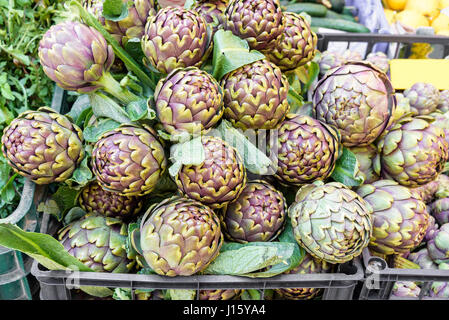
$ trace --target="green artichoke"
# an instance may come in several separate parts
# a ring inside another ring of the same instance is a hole
[[[227,204],[237,199],[245,187],[247,179],[247,176],[242,159],[235,148],[232,147],[222,140],[218,138],[210,136],[202,136],[202,142],[205,153],[205,160],[199,165],[183,165],[177,175],[175,180],[181,193],[188,197],[201,202],[215,209],[221,208]]]
[[[323,180],[329,177],[333,171],[341,149],[339,133],[334,128],[308,116],[302,115],[288,114],[284,122],[279,125],[277,138],[274,143],[270,140],[269,149],[277,151],[278,167],[275,176],[278,181],[285,185],[294,185],[298,186],[310,183],[316,180]]]
[[[290,207],[288,212],[292,223],[294,235],[299,245],[316,258],[333,264],[347,262],[360,255],[363,249],[368,246],[372,233],[373,228],[371,215],[372,209],[369,204],[353,191],[337,181],[325,184],[321,180],[312,184],[303,186],[296,195],[295,201]]]
[[[68,118],[48,108],[40,108],[36,111],[27,111],[22,113],[16,118],[4,129],[2,139],[2,150],[3,154],[14,171],[21,175],[30,179],[37,184],[49,184],[53,182],[63,182],[71,177],[78,164],[83,160],[85,153],[83,147],[83,134],[79,127],[70,122]]]
[[[287,212],[287,206],[286,201],[282,193],[278,191],[271,185],[264,180],[248,182],[237,200],[226,206],[220,216],[222,221],[222,226],[223,232],[228,239],[234,242],[246,243],[249,242],[259,242],[270,241],[274,239],[282,232]]]
[[[79,196],[78,201],[81,208],[88,212],[96,212],[105,216],[110,217],[117,218],[125,220],[135,216],[141,210],[143,203],[138,197],[128,197],[120,195],[117,193],[103,190],[97,181],[93,181],[83,188]]]
[[[171,276],[181,275],[186,276],[192,275],[205,269],[215,258],[219,253],[223,240],[219,219],[209,207],[195,200],[179,197],[172,197],[150,208],[143,218],[141,226],[140,246],[145,260],[157,274]]]
[[[370,63],[362,62],[347,62],[347,63],[328,72],[318,83],[313,93],[313,113],[315,118],[326,123],[336,126],[341,132],[343,145],[347,147],[364,146],[371,144],[380,136],[388,125],[396,106],[396,101],[392,84],[386,75]]]
[[[313,258],[311,255],[306,253],[306,254],[300,264],[295,268],[285,273],[286,274],[311,274],[326,273],[331,271],[332,267],[333,266],[324,261]],[[275,292],[285,299],[290,300],[307,300],[315,298],[322,293],[323,289],[319,288],[284,288],[280,289],[275,289]]]
[[[98,182],[104,190],[118,193],[124,196],[141,196],[150,193],[155,187],[167,167],[167,162],[162,145],[157,139],[156,133],[150,127],[144,127],[140,128],[129,125],[125,125],[111,131],[104,133],[96,143],[92,152],[92,168]]]
[[[440,94],[437,88],[433,85],[429,83],[416,83],[410,88],[404,91],[404,96],[409,99],[412,113],[415,115],[428,115],[436,110],[440,101]]]
[[[89,213],[79,220],[71,223],[58,232],[58,239],[67,251],[87,266],[97,272],[127,273],[132,272],[135,265],[135,258],[126,252],[127,225],[118,219],[108,217],[95,213]]]
[[[239,289],[229,289],[227,290],[200,290],[199,293],[199,299],[202,300],[234,300],[239,299],[244,290]]]
[[[58,84],[63,89],[86,93],[92,92],[104,86],[103,81],[114,61],[115,56],[112,48],[106,41],[99,31],[93,28],[80,23],[67,21],[52,26],[44,35],[39,44],[39,54],[40,62],[46,75]]]
[[[449,263],[449,223],[445,223],[447,224],[443,224],[435,234],[434,237],[427,242],[427,247],[430,258],[437,264],[445,263]]]
[[[135,38],[139,39],[143,36],[146,23],[149,17],[156,15],[156,6],[154,0],[123,0],[128,6],[128,15],[123,19],[119,21],[114,21],[106,19],[102,16],[103,4],[103,0],[83,0],[83,5],[89,12],[93,14],[110,34],[121,44],[126,44],[128,40]]]
[[[363,185],[357,189],[357,193],[367,202],[372,206],[373,210],[372,216],[373,220],[373,234],[369,245],[371,250],[387,255],[407,253],[418,246],[422,242],[429,224],[429,215],[426,209],[425,203],[406,187],[400,185],[394,181],[390,180],[380,180],[371,184]]]
[[[206,21],[213,29],[214,34],[218,29],[223,27],[225,20],[225,11],[227,7],[229,0],[197,0],[196,3],[192,9],[194,10],[204,17]]]
[[[304,18],[298,14],[290,12],[284,12],[285,22],[285,28],[284,35],[278,45],[272,49],[270,49],[264,53],[269,60],[274,63],[283,71],[293,70],[304,65],[313,59],[315,55],[318,39],[316,34],[312,31],[310,26]]]
[[[251,49],[258,50],[268,50],[276,47],[281,40],[285,27],[285,19],[281,9],[279,0],[231,0],[225,12],[226,20],[225,25],[225,29],[230,31],[235,35],[247,41]]]
[[[227,74],[222,80],[221,84],[224,90],[224,96],[225,110],[224,117],[232,122],[233,125],[244,130],[249,129],[274,129],[284,119],[290,108],[287,98],[289,89],[289,84],[287,79],[276,65],[266,60],[261,60],[244,66]]]
[[[449,110],[449,90],[444,90],[440,92],[440,97],[439,102],[437,108],[440,111],[444,113],[447,113]]]
[[[335,51],[325,51],[323,52],[322,52],[318,61],[320,69],[320,75],[323,76],[330,70],[338,67],[344,64],[345,60],[343,59],[342,55]]]
[[[387,179],[392,179],[405,186],[413,188],[423,185],[436,179],[439,173],[443,171],[444,165],[448,158],[448,149],[449,145],[445,139],[445,133],[442,129],[432,124],[432,118],[427,116],[418,116],[413,118],[409,117],[402,118],[378,143],[378,154],[375,159],[374,166],[375,171],[383,177]]]
[[[198,134],[214,126],[222,117],[224,110],[222,89],[216,80],[206,72],[194,67],[190,67],[185,69],[179,68],[174,70],[165,78],[160,80],[155,90],[154,96],[157,115],[167,132],[173,135],[185,133]]]
[[[207,24],[204,18],[196,12],[192,10],[187,10],[180,7],[166,7],[148,20],[145,29],[145,33],[142,39],[142,49],[146,57],[145,62],[149,68],[156,68],[160,73],[167,74],[179,67],[200,66],[210,53],[212,48],[211,43],[211,38],[207,31]]]
[[[377,148],[373,145],[369,145],[361,147],[354,147],[349,149],[355,156],[357,159],[359,172],[364,179],[364,184],[369,184],[380,179],[379,175],[375,173],[373,166],[373,162],[376,157],[377,153]]]

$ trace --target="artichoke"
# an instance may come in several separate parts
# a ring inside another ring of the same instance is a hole
[[[213,35],[218,29],[223,27],[225,20],[225,13],[229,0],[197,0],[196,3],[192,9],[194,10],[204,17],[207,23],[211,26],[213,30]]]
[[[431,203],[429,207],[430,212],[437,222],[441,225],[448,223],[449,223],[449,198],[445,197],[445,198],[438,199]]]
[[[269,60],[274,63],[283,71],[293,70],[306,64],[314,58],[318,39],[316,34],[312,31],[310,26],[304,18],[298,14],[290,12],[284,12],[285,22],[285,30],[281,42],[275,47],[265,52],[264,53]]]
[[[219,253],[223,240],[219,219],[209,207],[194,200],[175,196],[151,207],[145,215],[142,221],[140,233],[140,246],[146,262],[157,274],[169,276],[181,275],[186,276],[192,275],[205,269],[215,258]]]
[[[282,184],[298,186],[313,182],[315,180],[323,180],[329,177],[333,171],[341,149],[340,145],[340,137],[338,133],[334,128],[308,116],[302,115],[289,114],[284,122],[279,125],[277,138],[274,142],[270,141],[269,149],[273,150],[277,150],[278,164],[278,168],[275,176]]]
[[[433,217],[435,216],[430,215],[429,218],[429,225],[426,231],[426,233],[424,237],[424,241],[429,241],[434,238],[439,228],[439,226],[436,222],[436,219]]]
[[[239,289],[229,289],[227,290],[200,290],[199,293],[199,300],[234,300],[239,299],[244,290]]]
[[[180,7],[166,7],[148,20],[145,29],[145,33],[142,39],[142,49],[146,57],[145,63],[148,67],[157,69],[160,73],[167,74],[177,68],[193,66],[200,66],[209,54],[212,48],[210,45],[211,41],[207,31],[207,24],[204,18],[196,12],[192,10],[187,10]]]
[[[194,67],[183,69],[179,68],[174,70],[165,78],[160,80],[155,90],[154,96],[156,112],[159,120],[163,125],[166,131],[173,135],[185,133],[201,133],[215,125],[221,118],[224,112],[223,103],[223,95],[221,87],[215,79],[206,72]]]
[[[320,74],[322,76],[326,74],[329,70],[336,68],[344,64],[346,62],[345,61],[341,55],[337,52],[333,51],[326,51],[322,52],[319,60]]]
[[[429,292],[429,296],[432,298],[436,298],[445,299],[449,298],[449,283],[447,282],[433,282],[431,286],[431,288]],[[443,270],[449,270],[449,264],[445,263],[441,263],[440,265],[439,263],[438,269]]]
[[[180,192],[188,197],[201,202],[215,209],[221,208],[239,197],[245,187],[247,179],[246,171],[244,167],[243,161],[236,149],[232,147],[222,140],[218,138],[210,136],[203,136],[202,139],[205,155],[204,161],[199,165],[183,165],[177,175],[175,180]]]
[[[4,129],[2,139],[2,151],[4,156],[13,170],[19,174],[32,180],[37,184],[49,184],[53,182],[62,182],[70,178],[76,167],[83,160],[85,153],[83,147],[83,134],[79,127],[70,122],[68,118],[48,108],[41,108],[36,111],[27,111],[22,113],[16,118]]]
[[[392,296],[402,298],[418,298],[421,291],[420,287],[415,283],[410,281],[399,281],[394,284],[392,292]]]
[[[274,129],[284,119],[290,108],[287,98],[289,89],[289,84],[287,79],[278,67],[267,60],[261,60],[241,67],[229,73],[222,79],[221,84],[224,90],[225,118],[231,121],[233,125],[244,130],[249,129]]]
[[[313,258],[311,255],[306,253],[303,259],[299,265],[295,268],[285,273],[286,274],[309,274],[326,273],[331,271],[332,267],[333,266],[324,261]],[[323,289],[319,288],[283,288],[281,289],[275,289],[275,292],[285,299],[292,300],[307,300],[312,299],[316,297],[322,293]]]
[[[96,143],[93,148],[92,155],[92,168],[95,175],[100,186],[107,191],[116,192],[124,196],[141,196],[149,193],[154,190],[157,183],[166,169],[167,162],[162,145],[157,139],[155,133],[151,128],[145,127],[141,128],[128,125],[124,125],[114,130],[104,133]]]
[[[271,185],[264,181],[252,181],[247,184],[240,195],[236,200],[225,207],[221,215],[223,232],[230,241],[243,243],[250,242],[257,242],[270,241],[274,239],[282,232],[287,212],[287,206],[286,201],[282,193],[278,191]]]
[[[436,230],[434,237],[427,242],[427,247],[429,254],[430,258],[437,264],[444,263],[449,263],[449,222],[441,226],[437,232]]]
[[[375,52],[368,54],[365,60],[373,64],[383,72],[386,73],[389,71],[389,60],[386,54],[382,52]]]
[[[360,255],[363,249],[368,246],[373,228],[371,215],[372,209],[370,205],[358,195],[341,183],[335,182],[324,184],[321,180],[312,184],[303,186],[296,195],[295,201],[290,207],[288,212],[291,219],[295,238],[300,246],[316,258],[333,264],[347,262]]]
[[[422,249],[416,252],[410,254],[407,259],[415,263],[421,267],[423,269],[438,269],[438,265],[434,263],[432,259],[430,258],[428,250],[425,248]]]
[[[435,121],[432,122],[432,124],[444,130],[445,136],[446,141],[449,143],[449,112],[445,113],[442,113],[438,111],[433,113],[432,113],[428,116],[431,116]]]
[[[141,210],[143,203],[138,197],[128,197],[120,195],[118,193],[107,191],[102,189],[98,182],[93,181],[83,188],[79,196],[78,201],[81,208],[88,212],[96,212],[105,216],[110,217],[117,218],[125,220],[135,216]]]
[[[428,115],[436,110],[438,105],[440,101],[440,94],[437,88],[433,85],[429,83],[416,83],[410,88],[404,91],[404,96],[409,99],[412,113],[415,115]]]
[[[413,188],[423,185],[436,179],[439,173],[443,171],[444,165],[448,158],[448,149],[449,145],[445,139],[445,133],[442,129],[432,124],[432,118],[427,116],[419,116],[415,117],[406,117],[401,119],[378,143],[378,150],[379,154],[376,158],[374,167],[375,171],[383,177],[388,179],[392,179],[405,186]]]
[[[380,136],[388,125],[396,106],[396,101],[392,84],[386,75],[369,63],[361,62],[348,62],[326,74],[318,83],[313,93],[313,113],[315,118],[326,123],[336,126],[341,132],[343,145],[347,147],[364,146],[371,144]]]
[[[126,249],[127,229],[127,225],[118,219],[108,217],[95,213],[89,213],[80,219],[69,224],[58,232],[58,238],[61,243],[68,252],[94,271],[99,272],[128,273],[134,271],[135,261],[134,256],[127,254]]]
[[[373,166],[373,162],[376,157],[377,153],[377,148],[373,145],[369,145],[362,147],[354,147],[349,149],[355,156],[358,162],[358,168],[359,172],[364,179],[364,184],[369,184],[374,182],[380,179],[379,175],[375,172]]]
[[[225,29],[230,31],[238,37],[247,41],[251,49],[258,50],[268,50],[277,46],[281,40],[285,27],[285,20],[279,0],[231,0],[225,12],[226,20],[225,25]]]
[[[103,5],[103,0],[83,0],[83,4],[86,9],[95,16],[108,32],[121,44],[126,44],[128,40],[135,38],[139,39],[143,36],[147,20],[150,16],[154,16],[156,13],[156,8],[154,0],[124,0],[128,7],[128,15],[120,21],[114,21],[105,19],[102,15]]]
[[[439,101],[437,108],[440,111],[444,113],[449,112],[449,90],[444,90],[440,92],[440,96]]]
[[[348,49],[344,51],[341,56],[344,61],[347,62],[351,61],[354,62],[361,61],[363,60],[362,55],[357,51]]]
[[[39,44],[39,58],[44,71],[49,78],[58,84],[61,88],[82,93],[89,93],[104,87],[106,78],[111,77],[108,72],[114,61],[115,56],[112,48],[106,41],[99,31],[78,22],[73,22],[67,21],[52,26],[44,35]]]
[[[417,247],[423,239],[429,223],[429,216],[424,202],[407,188],[391,180],[380,180],[368,185],[363,185],[357,189],[357,193],[367,202],[370,204],[373,209],[372,217],[373,221],[373,234],[369,245],[370,249],[378,253],[388,255],[405,253]]]

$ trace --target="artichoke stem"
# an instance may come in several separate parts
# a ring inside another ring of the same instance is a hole
[[[118,81],[114,79],[110,72],[105,72],[101,78],[94,83],[101,85],[103,90],[110,94],[119,100],[126,105],[141,98],[139,97],[120,85]]]

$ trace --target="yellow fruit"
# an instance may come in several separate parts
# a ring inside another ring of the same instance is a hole
[[[434,29],[436,33],[437,33],[442,30],[448,30],[449,28],[449,16],[448,16],[445,14],[441,13],[437,18],[432,21],[431,25]]]
[[[405,5],[405,10],[414,10],[431,19],[432,19],[438,16],[439,12],[439,8],[440,2],[439,0],[408,0],[406,6]]]
[[[439,5],[439,9],[443,9],[449,7],[449,0],[440,0]]]
[[[386,2],[388,6],[388,8],[394,10],[398,10],[400,11],[404,9],[406,5],[407,1],[408,0],[386,0]]]
[[[396,11],[395,11],[388,9],[384,9],[384,12],[388,22],[390,25],[395,23],[396,21]]]
[[[396,16],[396,20],[400,22],[404,25],[415,29],[419,27],[427,27],[429,26],[429,22],[425,16],[418,12],[417,11],[411,10],[406,9],[406,10],[399,12]]]

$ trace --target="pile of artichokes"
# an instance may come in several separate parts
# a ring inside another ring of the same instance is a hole
[[[80,18],[59,23],[49,29],[40,42],[39,57],[46,73],[58,86],[80,96],[66,115],[44,107],[21,114],[4,131],[1,150],[13,169],[38,184],[50,185],[49,190],[60,188],[73,195],[73,205],[67,207],[56,201],[63,215],[79,206],[85,215],[68,214],[57,237],[68,252],[96,271],[134,273],[144,268],[162,276],[189,276],[202,273],[221,255],[223,247],[233,243],[248,247],[252,244],[277,242],[287,234],[303,254],[299,261],[286,270],[285,274],[330,273],[336,265],[358,259],[365,247],[380,255],[406,254],[421,246],[433,214],[441,228],[431,226],[434,237],[427,242],[430,257],[439,262],[449,262],[449,244],[438,240],[448,234],[449,198],[434,200],[435,182],[442,178],[449,147],[444,126],[434,124],[436,116],[448,111],[448,97],[429,84],[417,84],[400,96],[393,88],[388,75],[388,60],[383,53],[371,54],[365,61],[359,53],[317,53],[317,36],[311,29],[307,16],[285,11],[278,0],[196,0],[192,7],[166,4],[170,1],[124,0],[125,14],[112,11],[105,1],[95,0],[80,5],[72,4]],[[306,86],[297,75],[319,65],[320,69],[309,89],[312,108],[309,112],[291,96],[308,97],[297,88]],[[285,288],[276,290],[278,299],[313,299],[322,293],[318,288]],[[201,291],[200,299],[219,300],[240,298],[242,290]],[[257,150],[259,158],[270,154],[270,169],[264,173],[253,169],[247,150]],[[258,148],[246,136],[258,136]],[[234,135],[220,134],[222,127]],[[227,53],[237,49],[241,50],[237,56]],[[195,150],[181,155],[189,146]],[[59,190],[50,196],[58,200]],[[223,57],[230,60],[220,66]]]

